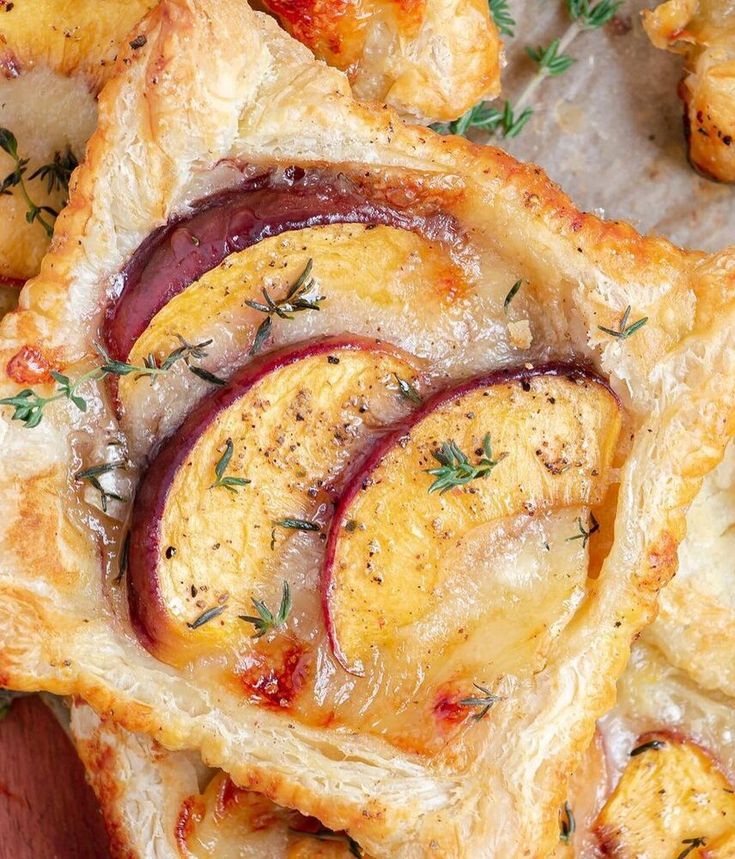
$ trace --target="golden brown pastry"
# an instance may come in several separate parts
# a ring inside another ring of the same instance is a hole
[[[735,12],[728,0],[668,0],[653,11],[644,11],[644,26],[651,40],[657,47],[681,53],[685,60],[685,74],[678,90],[685,106],[685,126],[691,164],[706,176],[725,182],[735,182]]]
[[[169,753],[147,737],[132,734],[108,719],[102,719],[86,704],[75,702],[71,708],[70,732],[101,805],[114,859],[121,857],[168,859],[195,859],[263,856],[269,859],[343,859],[365,855],[347,835],[326,830],[318,821],[278,807],[261,795],[237,787],[224,773],[206,770],[197,755],[189,752]]]
[[[735,621],[735,607],[732,600],[732,526],[735,515],[735,447],[731,444],[722,463],[705,480],[687,515],[687,535],[679,549],[680,566],[676,578],[661,592],[661,614],[643,633],[641,642],[634,646],[629,666],[618,684],[618,699],[612,711],[601,719],[595,740],[571,783],[565,815],[574,821],[574,833],[559,848],[558,857],[575,856],[584,859],[605,855],[631,859],[642,856],[654,859],[684,856],[720,858],[733,856],[735,841],[735,705],[732,682],[731,645]]]
[[[402,113],[425,122],[454,120],[480,101],[499,94],[502,44],[486,0],[362,0],[350,3],[319,0],[264,0],[264,4],[293,36],[306,45],[321,59],[347,73],[356,98],[386,103]]]
[[[522,166],[501,152],[403,125],[394,112],[353,102],[345,76],[320,64],[271,20],[232,0],[167,0],[141,25],[145,46],[127,50],[100,101],[100,122],[40,273],[0,328],[3,525],[0,666],[6,686],[81,695],[98,711],[172,749],[192,748],[238,783],[349,835],[373,856],[545,855],[556,845],[567,780],[611,701],[633,637],[652,616],[657,591],[673,574],[687,506],[731,434],[735,399],[731,254],[692,254],[581,212],[535,167]]]

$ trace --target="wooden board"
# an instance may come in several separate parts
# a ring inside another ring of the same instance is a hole
[[[8,715],[0,723],[0,859],[110,859],[108,843],[97,800],[85,780],[83,768],[70,741],[48,708],[37,698],[31,696],[15,700]]]

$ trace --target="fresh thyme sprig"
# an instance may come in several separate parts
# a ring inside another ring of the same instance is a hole
[[[472,684],[483,694],[480,696],[473,696],[462,699],[457,703],[464,707],[469,707],[478,708],[478,712],[474,713],[471,718],[475,721],[480,721],[486,717],[493,705],[502,699],[496,695],[489,689],[477,683]]]
[[[258,616],[239,615],[239,619],[252,624],[254,628],[253,638],[260,638],[270,631],[282,627],[285,623],[292,609],[292,601],[289,583],[284,581],[281,602],[278,610],[275,615],[265,604],[262,600],[250,598]]]
[[[591,4],[589,0],[567,0],[568,11],[573,21],[577,22],[586,29],[596,29],[608,23],[614,17],[624,0],[603,0]]]
[[[582,539],[582,549],[586,548],[590,537],[600,529],[600,525],[593,513],[590,513],[590,523],[587,530],[583,525],[581,517],[577,517],[577,524],[579,529],[579,533],[565,539],[568,542]]]
[[[491,133],[498,130],[502,131],[504,137],[512,138],[518,135],[531,117],[533,112],[529,107],[517,113],[510,101],[506,100],[502,109],[493,106],[484,102],[479,103],[466,112],[463,116],[447,125],[447,130],[453,134],[464,135],[471,127],[487,131]],[[440,125],[439,130],[444,127]]]
[[[546,47],[538,46],[537,48],[527,47],[526,50],[527,55],[537,64],[539,71],[543,71],[549,76],[559,76],[569,69],[576,61],[573,57],[559,52],[560,39],[556,38]]]
[[[123,376],[135,373],[137,378],[148,376],[152,377],[167,373],[178,361],[183,361],[189,369],[193,369],[189,363],[192,358],[201,359],[207,357],[206,347],[212,343],[212,339],[196,344],[190,344],[179,335],[177,337],[182,344],[169,353],[161,362],[150,352],[145,358],[142,365],[135,365],[124,361],[112,360],[103,347],[97,344],[97,349],[104,362],[100,369],[104,375],[112,375]]]
[[[135,373],[138,378],[146,376],[154,377],[169,372],[178,361],[183,360],[191,372],[215,384],[225,383],[201,368],[190,364],[189,360],[194,357],[201,358],[207,356],[204,347],[210,344],[212,340],[192,345],[180,338],[182,345],[170,353],[159,363],[153,355],[146,356],[142,366],[112,359],[101,345],[95,346],[103,363],[74,380],[64,374],[51,370],[50,374],[56,383],[56,392],[47,398],[29,388],[24,389],[13,396],[0,399],[0,405],[12,406],[14,411],[11,419],[21,421],[29,429],[39,426],[47,404],[63,399],[69,399],[81,412],[86,412],[87,401],[77,393],[80,387],[88,381],[97,381],[109,375],[124,376]]]
[[[251,480],[241,477],[224,475],[227,469],[234,453],[234,446],[231,438],[227,438],[225,445],[225,450],[221,457],[215,466],[215,481],[209,488],[213,488],[222,487],[233,493],[237,493],[239,487],[250,484]]]
[[[454,122],[437,124],[432,127],[441,133],[464,134],[472,127],[492,133],[502,133],[505,138],[513,138],[521,132],[533,115],[533,109],[530,105],[539,87],[549,77],[555,77],[565,73],[576,60],[565,52],[581,33],[599,28],[611,20],[625,0],[566,0],[571,23],[562,36],[554,40],[546,47],[527,46],[526,52],[537,65],[536,72],[516,100],[506,100],[502,109],[496,108],[485,102],[480,102]]]
[[[570,842],[576,830],[576,824],[573,812],[569,802],[566,800],[560,812],[559,824],[560,826],[560,840],[565,843]]]
[[[106,491],[98,478],[119,468],[124,468],[126,464],[124,461],[118,461],[97,465],[77,472],[73,475],[76,481],[87,481],[91,485],[100,493],[102,510],[107,514],[108,508],[108,501],[113,500],[124,502],[130,500],[113,492]]]
[[[68,193],[69,180],[78,163],[76,158],[69,148],[64,155],[55,151],[52,161],[41,166],[29,176],[29,181],[36,178],[45,179],[47,184],[47,191],[50,195],[55,189]]]
[[[46,205],[39,205],[31,198],[26,182],[29,159],[19,156],[16,136],[7,128],[0,128],[0,148],[14,160],[14,168],[0,183],[0,195],[11,195],[13,187],[19,190],[27,206],[26,221],[30,224],[37,222],[42,226],[49,238],[53,235],[53,220],[59,215],[56,209]],[[41,166],[28,177],[29,181],[37,178],[46,179],[49,193],[56,188],[67,191],[69,178],[77,163],[72,153],[69,151],[64,155],[56,153],[52,162]]]
[[[487,477],[498,464],[508,454],[502,453],[497,458],[493,458],[490,432],[484,436],[482,449],[485,455],[475,464],[470,463],[469,459],[462,451],[454,441],[444,442],[439,449],[431,455],[441,464],[439,468],[427,469],[427,473],[436,478],[429,488],[430,493],[438,492],[443,494],[453,488],[463,486],[476,479]]]
[[[294,828],[289,830],[295,834],[311,837],[321,841],[342,842],[346,842],[351,855],[360,859],[364,856],[362,849],[358,843],[345,832],[336,832],[323,827],[313,832],[310,832]]]
[[[683,839],[681,843],[686,846],[678,855],[675,859],[686,859],[687,856],[696,849],[702,846],[705,846],[707,839],[703,835],[691,838]]]
[[[221,604],[210,608],[201,613],[195,620],[186,624],[189,629],[193,630],[197,629],[222,614],[227,608],[226,604]]]
[[[628,324],[629,317],[631,312],[631,306],[628,305],[621,318],[617,330],[598,325],[598,329],[615,338],[622,340],[626,339],[635,333],[647,323],[649,317],[643,317],[639,319],[634,323]]]
[[[507,0],[489,0],[489,6],[491,15],[501,35],[512,37],[514,36],[514,30],[516,22],[510,13]]]
[[[289,289],[285,297],[275,301],[265,288],[261,289],[265,303],[248,299],[245,303],[250,307],[265,314],[265,318],[257,330],[250,352],[251,357],[261,350],[271,331],[272,325],[272,319],[274,315],[283,319],[292,319],[295,312],[306,310],[320,310],[319,303],[326,297],[319,295],[309,295],[316,285],[311,275],[313,260],[309,259],[303,271]]]

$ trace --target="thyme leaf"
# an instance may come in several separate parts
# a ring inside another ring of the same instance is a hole
[[[78,481],[87,481],[100,493],[102,510],[107,514],[108,508],[108,504],[110,500],[116,500],[125,503],[128,499],[113,492],[108,492],[101,484],[99,477],[116,469],[125,467],[125,461],[117,461],[93,466],[87,469],[78,471],[74,475],[74,479]]]
[[[128,565],[130,541],[130,532],[128,531],[125,536],[121,547],[118,562],[118,573],[113,582],[117,584],[122,581],[127,571]]]
[[[283,299],[275,300],[263,286],[262,292],[264,301],[247,300],[245,303],[250,307],[267,315],[257,330],[249,355],[253,356],[261,350],[271,331],[273,315],[283,319],[293,319],[296,312],[307,310],[320,311],[319,303],[326,297],[316,294],[312,294],[316,283],[311,276],[313,265],[313,260],[309,259],[304,269],[289,289]]]
[[[491,15],[501,35],[512,37],[514,36],[514,29],[516,22],[510,13],[507,0],[489,0],[489,6]]]
[[[311,832],[292,828],[289,830],[295,834],[311,837],[321,841],[342,842],[346,841],[350,854],[358,859],[362,859],[364,855],[361,846],[345,832],[336,832],[327,828],[322,826],[318,830]]]
[[[487,477],[498,464],[507,454],[500,454],[497,458],[493,458],[490,432],[484,436],[482,449],[485,455],[475,464],[470,463],[469,459],[462,451],[454,441],[444,442],[439,449],[431,455],[440,463],[440,467],[425,470],[435,478],[428,491],[443,494],[453,488],[463,486],[476,479]]]
[[[623,0],[602,0],[596,3],[592,3],[588,0],[567,0],[568,11],[572,20],[586,29],[597,29],[610,21],[622,5]]]
[[[631,305],[628,305],[625,310],[619,322],[617,330],[598,325],[598,329],[611,336],[617,339],[624,340],[635,333],[647,323],[649,317],[643,317],[639,319],[634,323],[628,324],[629,317],[631,312]]]
[[[569,843],[576,829],[576,823],[570,803],[566,800],[560,812],[560,842]]]
[[[546,47],[538,46],[537,48],[527,47],[526,52],[530,59],[536,63],[539,70],[549,76],[559,76],[568,70],[576,61],[573,57],[559,52],[560,43],[560,39],[556,38]]]
[[[483,694],[480,696],[473,696],[462,699],[458,702],[462,707],[478,708],[478,712],[474,713],[471,718],[475,721],[480,721],[486,717],[493,705],[502,699],[496,695],[489,689],[477,683],[472,684]]]
[[[34,428],[41,422],[43,415],[43,409],[50,398],[43,398],[30,389],[23,389],[17,395],[0,399],[0,405],[5,405],[12,406],[14,409],[11,419],[24,422],[26,428]]]
[[[225,380],[217,376],[203,368],[195,365],[187,365],[191,373],[204,381],[217,386],[223,386],[227,384]]]
[[[422,404],[422,397],[411,383],[395,374],[394,374],[398,387],[399,392],[402,397],[416,404]]]
[[[664,740],[655,739],[642,744],[633,749],[630,753],[630,758],[635,757],[647,751],[652,750],[656,751],[667,746]]]
[[[225,475],[227,469],[234,453],[234,446],[231,438],[227,438],[225,445],[225,450],[215,466],[215,481],[209,488],[213,488],[222,487],[235,494],[240,487],[250,484],[251,480],[245,478]]]
[[[581,517],[577,517],[577,524],[579,529],[579,533],[565,539],[568,542],[582,539],[582,549],[586,548],[590,537],[600,529],[600,526],[593,513],[590,513],[590,523],[587,530],[583,525]]]
[[[48,194],[58,189],[67,193],[71,175],[79,163],[69,148],[64,155],[56,151],[52,161],[41,166],[29,176],[29,181],[38,178],[46,180]]]
[[[676,859],[685,859],[691,852],[699,847],[706,845],[706,837],[701,836],[683,839],[681,843],[687,846],[677,855]]]
[[[275,616],[262,600],[250,599],[258,616],[239,615],[239,619],[252,624],[254,628],[253,638],[260,638],[270,631],[283,627],[292,609],[292,601],[289,583],[284,581],[280,606]]]
[[[504,311],[507,313],[510,305],[513,300],[519,291],[523,283],[522,279],[518,279],[513,285],[506,296],[504,300]]]
[[[197,629],[222,614],[226,608],[226,604],[220,604],[203,611],[193,622],[187,622],[186,626],[190,629],[193,630]]]
[[[287,517],[273,521],[274,526],[290,529],[314,532],[318,532],[321,530],[321,526],[317,523],[307,520]]]
[[[278,527],[297,530],[315,532],[319,532],[321,529],[320,524],[307,520],[286,517],[278,520],[274,520],[271,535],[270,550],[274,551],[276,540],[276,528]]]

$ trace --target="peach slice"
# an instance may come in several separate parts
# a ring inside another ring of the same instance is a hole
[[[264,239],[226,258],[221,264],[205,272],[161,307],[129,347],[128,362],[140,366],[150,354],[160,363],[181,345],[180,337],[192,344],[212,341],[204,349],[207,356],[192,363],[226,379],[252,347],[265,315],[246,302],[264,302],[263,289],[276,301],[282,299],[312,261],[310,275],[314,282],[310,297],[323,296],[318,312],[308,310],[291,314],[289,320],[273,315],[269,335],[262,344],[262,351],[321,335],[341,333],[348,317],[352,331],[367,334],[382,332],[383,338],[395,342],[409,331],[411,352],[431,344],[432,358],[439,359],[449,346],[456,347],[456,327],[472,299],[470,285],[459,266],[436,244],[411,231],[386,226],[368,227],[357,224],[331,224],[290,231]],[[198,379],[179,361],[169,373],[154,380],[133,373],[116,381],[118,400],[129,434],[133,456],[137,461],[149,446],[151,436],[158,439],[175,431],[195,397],[211,392],[211,387]],[[375,260],[380,260],[380,277],[376,277]]]
[[[735,832],[735,789],[715,759],[697,744],[683,737],[668,733],[654,733],[640,738],[616,788],[597,819],[593,829],[603,854],[628,859],[644,856],[648,859],[674,859],[678,857],[730,856]]]
[[[319,531],[334,499],[335,486],[368,435],[404,415],[413,405],[400,393],[398,378],[415,384],[417,372],[407,356],[379,340],[344,336],[312,341],[256,359],[235,375],[229,384],[201,402],[151,464],[139,487],[130,532],[128,567],[128,589],[131,617],[144,644],[160,659],[179,665],[190,655],[217,646],[230,638],[248,641],[259,629],[238,616],[255,616],[254,599],[265,600],[276,613],[284,586],[282,554],[287,553],[291,529]],[[280,626],[288,613],[285,603],[283,617],[274,619]]]
[[[381,650],[397,646],[401,629],[436,611],[437,592],[452,573],[448,557],[457,558],[456,548],[476,526],[506,517],[561,507],[594,505],[600,503],[621,425],[619,401],[599,377],[569,366],[558,365],[495,373],[465,382],[432,398],[411,416],[408,422],[381,440],[345,489],[333,519],[328,540],[322,586],[325,619],[335,657],[351,673],[362,674],[374,648]]]

